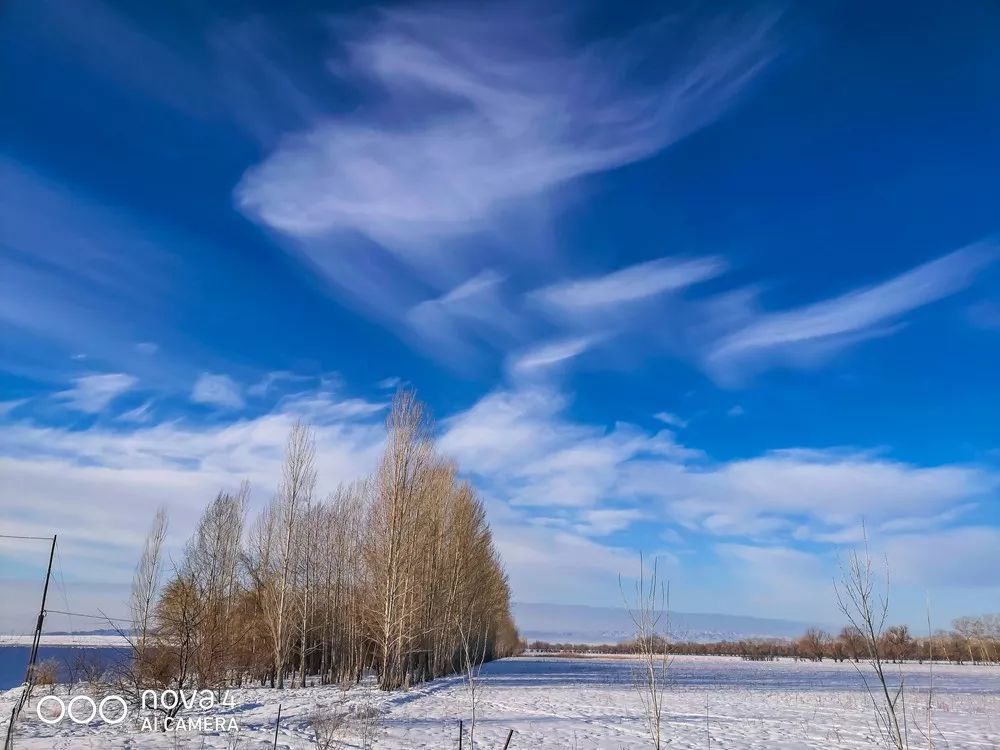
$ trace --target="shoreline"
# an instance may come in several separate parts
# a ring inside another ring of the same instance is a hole
[[[103,647],[128,647],[128,642],[124,637],[117,635],[47,635],[43,634],[39,642],[39,646],[60,647],[90,647],[94,648]],[[0,647],[31,647],[33,639],[33,635],[22,635],[2,634],[0,638]]]

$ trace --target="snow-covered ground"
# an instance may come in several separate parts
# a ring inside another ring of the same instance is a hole
[[[795,748],[868,747],[878,745],[870,707],[854,668],[848,664],[794,662],[752,663],[730,658],[676,657],[672,666],[666,720],[670,748]],[[137,733],[134,726],[46,726],[36,719],[32,705],[18,725],[18,750],[86,748],[271,748],[278,701],[283,704],[277,747],[287,750],[314,747],[307,717],[319,710],[378,708],[382,720],[375,747],[396,750],[457,748],[458,718],[471,718],[468,690],[460,678],[448,678],[402,693],[386,694],[355,688],[345,694],[335,687],[285,690],[249,689],[234,692],[238,708],[211,711],[211,715],[234,719],[241,728],[238,737],[197,732]],[[631,684],[629,660],[615,659],[518,658],[486,665],[481,676],[481,696],[477,710],[476,747],[500,749],[508,729],[515,729],[510,748],[631,750],[648,747],[638,697]],[[982,749],[1000,747],[1000,668],[935,665],[932,721],[936,747]],[[906,708],[913,747],[926,747],[928,667],[909,663],[900,668],[908,687]],[[0,695],[0,716],[8,715],[16,690]],[[360,748],[358,736],[349,733],[340,747]]]

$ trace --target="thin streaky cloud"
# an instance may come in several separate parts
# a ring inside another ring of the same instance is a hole
[[[306,127],[288,131],[264,159],[246,170],[234,191],[234,202],[243,213],[287,239],[280,246],[328,283],[345,302],[407,335],[417,332],[421,348],[449,364],[467,363],[485,336],[450,313],[448,292],[460,280],[493,268],[510,277],[546,283],[548,266],[561,259],[542,228],[551,221],[556,191],[577,180],[646,159],[725,116],[747,94],[777,53],[776,18],[772,13],[717,20],[684,17],[615,39],[579,41],[571,11],[539,13],[537,6],[517,3],[481,3],[468,6],[446,4],[341,18],[330,24],[341,53],[327,63],[332,85],[355,87],[366,94],[366,107],[315,118]],[[631,75],[638,68],[659,71],[654,79]]]
[[[407,312],[406,320],[411,330],[419,336],[423,346],[432,348],[441,358],[457,357],[476,353],[472,341],[496,343],[510,341],[518,332],[522,322],[505,301],[503,287],[506,277],[501,273],[487,269],[458,285],[441,296],[421,302]]]
[[[135,423],[147,423],[153,419],[152,409],[153,401],[147,401],[138,406],[121,414],[116,418],[120,421]]]
[[[883,283],[855,290],[834,298],[787,311],[760,315],[743,327],[715,342],[708,356],[708,366],[716,373],[761,358],[794,359],[797,354],[806,355],[811,347],[828,353],[865,339],[896,330],[903,315],[911,311],[954,294],[969,286],[979,272],[997,258],[998,245],[992,242],[982,242],[961,249],[912,269]]]
[[[17,399],[0,402],[0,417],[6,416],[28,402],[28,398],[20,398],[22,399]]]
[[[127,369],[136,349],[121,341],[127,338],[122,320],[139,321],[154,311],[164,289],[170,255],[151,239],[158,227],[140,224],[127,215],[104,206],[70,184],[49,178],[10,158],[0,156],[0,191],[5,197],[0,206],[0,277],[4,282],[0,303],[0,323],[7,329],[61,344],[72,352],[85,340],[89,353],[117,361],[115,368]]]
[[[543,370],[576,357],[589,349],[593,343],[593,339],[586,337],[575,337],[547,343],[534,347],[513,358],[510,368],[515,372],[524,373]]]
[[[337,230],[356,230],[399,252],[429,239],[460,235],[484,226],[510,201],[526,198],[578,177],[643,159],[718,118],[736,101],[773,56],[771,17],[725,27],[691,29],[688,38],[673,40],[678,51],[666,79],[642,88],[622,79],[631,64],[621,53],[628,45],[579,48],[569,44],[566,18],[521,12],[523,5],[481,5],[476,9],[399,10],[382,14],[374,26],[338,26],[349,57],[334,70],[385,94],[381,106],[367,109],[363,115],[318,121],[312,129],[285,140],[267,159],[246,173],[235,194],[240,208],[269,226],[296,237],[313,237]]]
[[[602,276],[560,282],[535,291],[531,296],[542,304],[568,312],[591,310],[618,305],[689,287],[720,275],[727,268],[723,259],[715,257],[685,260],[663,258],[630,266]]]
[[[670,426],[682,429],[688,427],[688,421],[670,412],[661,411],[654,415],[656,419]]]

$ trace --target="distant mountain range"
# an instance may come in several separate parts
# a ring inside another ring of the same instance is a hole
[[[596,644],[613,644],[633,638],[634,627],[626,611],[622,608],[514,602],[511,606],[513,615],[521,635],[529,641],[539,640],[554,643]],[[801,621],[723,614],[670,612],[670,632],[674,640],[706,642],[747,638],[796,638],[811,627],[821,627],[829,631],[834,629],[829,624]],[[119,631],[110,629],[48,632],[46,636],[120,636]]]
[[[530,642],[537,640],[553,643],[612,644],[630,639],[634,634],[634,626],[624,608],[617,608],[513,602],[512,613],[522,636]],[[747,638],[795,638],[811,627],[823,627],[829,631],[829,625],[799,621],[722,614],[670,612],[670,632],[674,640],[706,642]]]

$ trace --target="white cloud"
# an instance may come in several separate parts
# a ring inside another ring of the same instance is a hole
[[[507,352],[528,339],[510,336],[522,317],[494,298],[477,307],[453,297],[472,280],[491,282],[491,275],[516,279],[510,294],[520,294],[522,283],[544,281],[561,260],[550,238],[551,202],[557,189],[577,179],[647,158],[723,116],[748,90],[775,54],[773,14],[718,18],[675,17],[620,39],[581,45],[572,14],[514,2],[398,8],[336,21],[331,25],[343,54],[327,63],[339,86],[355,85],[366,94],[366,107],[318,115],[305,127],[282,138],[263,161],[245,172],[234,194],[241,211],[291,239],[283,246],[331,284],[348,303],[407,334],[417,331],[425,350],[455,365],[484,345]],[[654,286],[670,287],[659,262],[650,268]],[[638,67],[660,72],[654,77],[630,75]],[[665,58],[648,67],[650,55]]]
[[[776,450],[751,458],[713,463],[698,451],[678,444],[670,431],[651,433],[634,425],[619,423],[611,428],[576,422],[567,417],[568,398],[551,388],[525,387],[493,391],[468,409],[445,420],[441,447],[493,494],[523,509],[559,509],[572,524],[589,524],[588,512],[615,509],[641,512],[684,525],[692,533],[714,536],[835,542],[841,530],[859,526],[862,518],[889,531],[902,519],[937,517],[942,524],[954,510],[992,495],[1000,485],[1000,474],[975,465],[918,466],[856,451],[834,450]]]
[[[152,401],[147,401],[138,406],[119,415],[117,419],[125,422],[142,423],[150,421],[152,417]]]
[[[28,399],[13,399],[15,400],[0,401],[0,417],[6,416],[22,406],[28,402]]]
[[[272,496],[280,478],[282,456],[289,429],[297,418],[306,418],[316,431],[320,498],[334,490],[339,482],[355,480],[373,468],[385,437],[378,404],[365,409],[357,399],[338,399],[327,393],[316,393],[300,400],[289,399],[276,410],[258,418],[208,426],[166,422],[121,430],[103,427],[75,430],[39,426],[25,421],[6,425],[0,431],[0,499],[9,533],[32,535],[59,534],[64,565],[78,576],[92,580],[127,581],[152,514],[161,503],[169,508],[174,548],[190,534],[202,510],[220,489],[236,487],[243,478],[251,481],[254,508]]]
[[[745,409],[740,405],[735,405],[728,410],[727,409],[726,415],[730,417],[739,417],[745,415]]]
[[[145,341],[143,342],[139,342],[135,344],[135,349],[138,353],[149,356],[156,354],[160,347],[154,342]]]
[[[440,297],[422,302],[408,311],[407,318],[411,328],[421,336],[423,346],[432,348],[441,359],[455,359],[474,353],[468,342],[474,340],[495,342],[510,341],[517,333],[520,323],[504,302],[502,288],[505,277],[494,270],[486,270],[454,287]]]
[[[670,426],[682,429],[687,427],[688,421],[670,412],[660,411],[653,416],[658,420]]]
[[[134,340],[129,328],[154,326],[166,284],[163,270],[170,257],[151,238],[171,235],[150,221],[135,222],[126,214],[95,201],[64,180],[49,179],[16,162],[0,156],[0,192],[6,197],[0,206],[0,246],[11,251],[0,254],[0,277],[5,282],[0,300],[0,324],[11,342],[38,338],[61,349],[61,356],[112,362],[114,368],[136,371]],[[86,343],[86,354],[80,354],[81,341]]]
[[[634,551],[601,544],[578,534],[521,524],[494,523],[494,536],[510,578],[512,588],[518,600],[553,603],[601,602],[612,605],[620,603],[619,575],[628,573],[638,568],[638,556]]]
[[[633,508],[609,508],[605,509],[595,509],[583,511],[580,515],[581,522],[576,529],[585,536],[605,536],[626,529],[638,520],[644,518],[644,514],[641,510]]]
[[[516,390],[497,390],[487,395],[468,410],[445,420],[441,449],[456,458],[463,470],[481,477],[512,503],[520,506],[590,508],[619,494],[616,485],[626,462],[639,457],[696,457],[699,453],[677,445],[668,431],[648,435],[632,425],[618,424],[611,429],[575,423],[565,418],[562,413],[568,403],[562,394],[545,387],[526,387]]]
[[[337,71],[380,87],[385,96],[381,107],[367,108],[365,114],[326,120],[287,140],[261,164],[246,173],[236,193],[240,206],[272,227],[295,236],[310,237],[345,228],[359,231],[390,247],[411,246],[417,240],[447,237],[485,227],[508,203],[534,195],[576,177],[642,159],[717,118],[743,92],[772,55],[766,38],[773,18],[705,29],[687,28],[669,41],[675,54],[668,78],[641,90],[625,84],[621,71],[628,63],[612,56],[611,45],[576,50],[566,44],[566,24],[561,16],[543,17],[534,6],[480,4],[474,8],[396,9],[379,14],[376,25],[340,25],[337,30],[361,29],[354,38],[345,39],[350,57]]]
[[[725,262],[718,258],[703,258],[688,260],[678,260],[664,258],[627,267],[603,276],[557,283],[534,292],[533,297],[543,304],[569,314],[614,306],[685,288],[717,276],[725,270]]]
[[[905,313],[956,293],[970,284],[977,273],[997,257],[997,244],[982,242],[956,251],[908,271],[881,284],[851,291],[838,297],[787,311],[758,315],[747,324],[720,338],[712,345],[707,358],[708,368],[722,379],[733,378],[734,371],[771,364],[811,363],[854,343],[893,332]]]
[[[260,397],[266,395],[281,383],[302,383],[315,379],[286,370],[279,371],[271,371],[267,373],[256,383],[250,386],[246,390],[247,394],[254,397]]]
[[[788,525],[789,518],[808,518],[829,526],[859,525],[862,519],[878,522],[921,514],[929,514],[994,493],[1000,484],[1000,476],[981,467],[954,465],[921,467],[862,454],[837,451],[788,450],[768,452],[762,456],[704,467],[645,462],[629,465],[619,484],[623,491],[664,501],[673,518],[694,528],[706,528],[714,533],[737,535],[759,533],[772,523],[776,530]]]
[[[916,586],[991,588],[1000,592],[996,573],[1000,568],[1000,527],[971,526],[890,537],[885,544],[885,553],[890,563],[890,576],[901,583]]]
[[[494,391],[442,423],[441,449],[454,457],[487,498],[491,523],[520,600],[617,602],[617,575],[635,569],[636,550],[601,543],[609,535],[629,531],[636,522],[677,546],[695,548],[706,540],[725,542],[712,548],[740,580],[731,606],[765,612],[768,597],[792,615],[813,604],[821,609],[826,596],[815,593],[836,573],[829,557],[812,555],[795,546],[855,544],[861,517],[889,544],[894,569],[906,585],[968,576],[967,585],[985,585],[983,576],[968,566],[991,563],[990,543],[997,529],[932,531],[957,522],[973,502],[997,492],[998,475],[977,466],[916,466],[866,453],[838,451],[775,451],[750,459],[716,462],[676,442],[669,431],[651,432],[630,424],[598,425],[572,420],[566,395],[546,387]],[[176,547],[190,531],[202,508],[220,488],[233,487],[244,477],[252,481],[254,506],[271,496],[278,479],[284,442],[290,425],[301,417],[316,426],[322,494],[371,470],[384,440],[382,417],[386,404],[319,391],[284,398],[270,415],[207,426],[170,422],[118,429],[95,427],[80,431],[15,422],[0,429],[0,498],[13,534],[57,533],[65,540],[64,559],[83,578],[122,581],[133,563],[151,512],[158,504],[168,504],[174,520],[172,543]],[[951,557],[938,578],[916,559],[929,543]],[[679,553],[688,585],[699,587],[701,559]],[[783,566],[795,566],[783,588],[778,577]]]
[[[536,346],[513,357],[510,368],[516,373],[528,373],[545,369],[574,358],[586,351],[593,344],[593,338],[581,337],[573,337]]]
[[[55,397],[66,402],[68,406],[78,411],[89,413],[98,413],[102,411],[116,398],[134,387],[138,381],[135,377],[122,373],[108,373],[83,376],[75,379],[73,388],[56,393]]]
[[[223,408],[236,409],[242,408],[245,404],[241,386],[229,376],[221,374],[202,373],[196,380],[191,393],[191,400],[196,403],[218,406]]]

